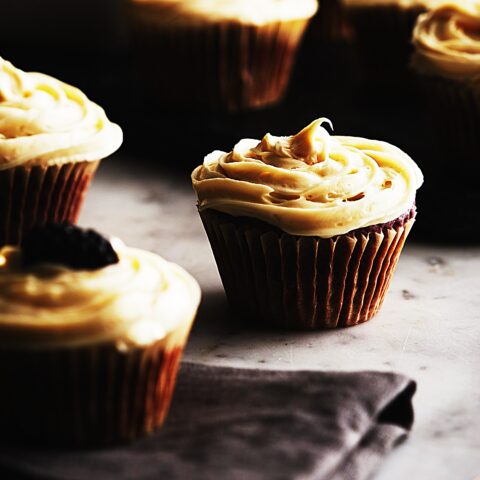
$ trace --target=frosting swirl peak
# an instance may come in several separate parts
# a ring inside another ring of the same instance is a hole
[[[258,146],[252,150],[253,154],[264,161],[268,162],[268,157],[284,158],[290,158],[303,161],[309,165],[315,164],[328,158],[331,142],[329,133],[321,126],[324,122],[328,123],[332,129],[333,127],[329,119],[322,118],[314,121],[295,136],[285,137],[275,137],[268,133],[264,137]]]
[[[192,174],[193,186],[198,196],[199,209],[215,209],[234,216],[253,217],[274,225],[291,234],[317,236],[325,238],[347,233],[355,229],[391,221],[408,211],[414,204],[416,191],[423,182],[423,177],[418,167],[409,156],[396,147],[384,142],[353,137],[331,136],[322,125],[329,120],[322,118],[313,122],[294,136],[278,137],[268,134],[260,141],[249,139],[241,140],[230,153],[216,151],[207,156],[203,164],[195,169]]]
[[[78,89],[51,77],[40,73],[22,71],[0,57],[0,170],[28,163],[32,165],[44,164],[48,165],[73,161],[93,161],[102,159],[117,150],[122,141],[122,132],[119,126],[110,122],[103,109],[91,101]]]

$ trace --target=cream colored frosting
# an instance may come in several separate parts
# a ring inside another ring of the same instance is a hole
[[[215,151],[206,157],[203,164],[195,169],[192,174],[193,186],[197,194],[199,209],[213,209],[235,216],[253,217],[274,225],[291,234],[323,237],[327,238],[359,228],[391,221],[408,211],[414,204],[416,191],[423,182],[422,173],[412,159],[398,148],[385,142],[353,137],[331,136],[322,125],[328,119],[320,119],[313,122],[296,135],[288,137],[277,137],[267,134],[261,141],[249,139],[241,140],[230,153]]]
[[[480,3],[465,1],[461,2],[449,2],[419,17],[413,35],[413,40],[415,47],[415,53],[413,61],[414,68],[421,72],[437,74],[458,78],[470,78],[480,76]]]
[[[114,244],[119,257],[118,263],[93,271],[79,271],[56,265],[40,265],[26,269],[21,267],[19,247],[5,247],[0,250],[0,342],[7,346],[43,347],[80,345],[101,342],[113,342],[120,348],[127,348],[131,345],[147,345],[178,333],[178,338],[173,342],[184,342],[200,300],[200,290],[196,281],[180,267],[146,251],[128,248],[116,240]]]
[[[9,62],[0,58],[0,170],[6,169],[25,164],[38,165],[62,164],[67,162],[100,160],[117,150],[122,142],[122,132],[119,126],[110,122],[103,109],[91,101],[78,89],[42,73],[24,72],[16,68]]]
[[[143,19],[148,22],[167,24],[187,24],[200,22],[211,23],[222,21],[232,21],[257,25],[261,25],[276,21],[285,21],[309,18],[314,15],[318,7],[317,0],[187,0],[130,0],[136,14],[142,14]]]

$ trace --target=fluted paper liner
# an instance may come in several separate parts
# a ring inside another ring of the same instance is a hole
[[[60,165],[44,166],[20,166],[0,171],[0,245],[20,243],[23,234],[34,225],[43,224],[47,222],[61,222],[65,221],[76,222],[87,191],[100,161],[90,162],[85,161]]]
[[[163,104],[225,109],[232,111],[240,111],[272,104],[280,100],[287,88],[297,50],[309,19],[303,19],[272,23],[261,26],[244,25],[238,22],[225,22],[213,25],[204,25],[177,29],[153,26],[136,19],[132,11],[135,53],[141,71],[154,94]]]
[[[370,319],[380,309],[401,251],[414,219],[410,219],[402,226],[395,228],[384,228],[381,232],[353,233],[328,239],[291,235],[257,221],[251,222],[244,218],[239,222],[233,217],[211,210],[202,210],[200,214],[212,247],[222,281],[232,310],[244,321],[272,325],[289,329],[302,329],[309,330],[352,326]]]
[[[161,341],[147,347],[136,347],[123,352],[112,345],[95,346],[46,351],[30,351],[0,350],[0,383],[2,391],[0,398],[0,432],[2,438],[11,441],[45,444],[59,446],[99,446],[128,441],[151,432],[162,424],[167,414],[184,345],[171,346]]]

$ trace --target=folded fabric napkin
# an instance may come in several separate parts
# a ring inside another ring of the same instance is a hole
[[[130,445],[94,451],[57,451],[4,446],[0,448],[0,478],[28,478],[107,480],[129,479],[210,480],[214,479],[247,480],[362,480],[370,478],[383,457],[399,442],[405,438],[413,422],[412,396],[415,390],[415,383],[401,375],[378,372],[334,372],[250,370],[183,364],[168,420],[160,432]]]

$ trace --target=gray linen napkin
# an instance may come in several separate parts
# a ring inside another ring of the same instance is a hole
[[[211,480],[215,479],[244,480],[363,480],[370,478],[384,456],[405,437],[413,422],[412,398],[416,383],[400,375],[378,372],[360,372],[346,373],[332,372],[251,370],[183,364],[169,417],[164,427],[159,433],[129,445],[94,451],[48,451],[23,449],[4,446],[0,448],[0,478],[33,478],[95,480],[126,479]]]

